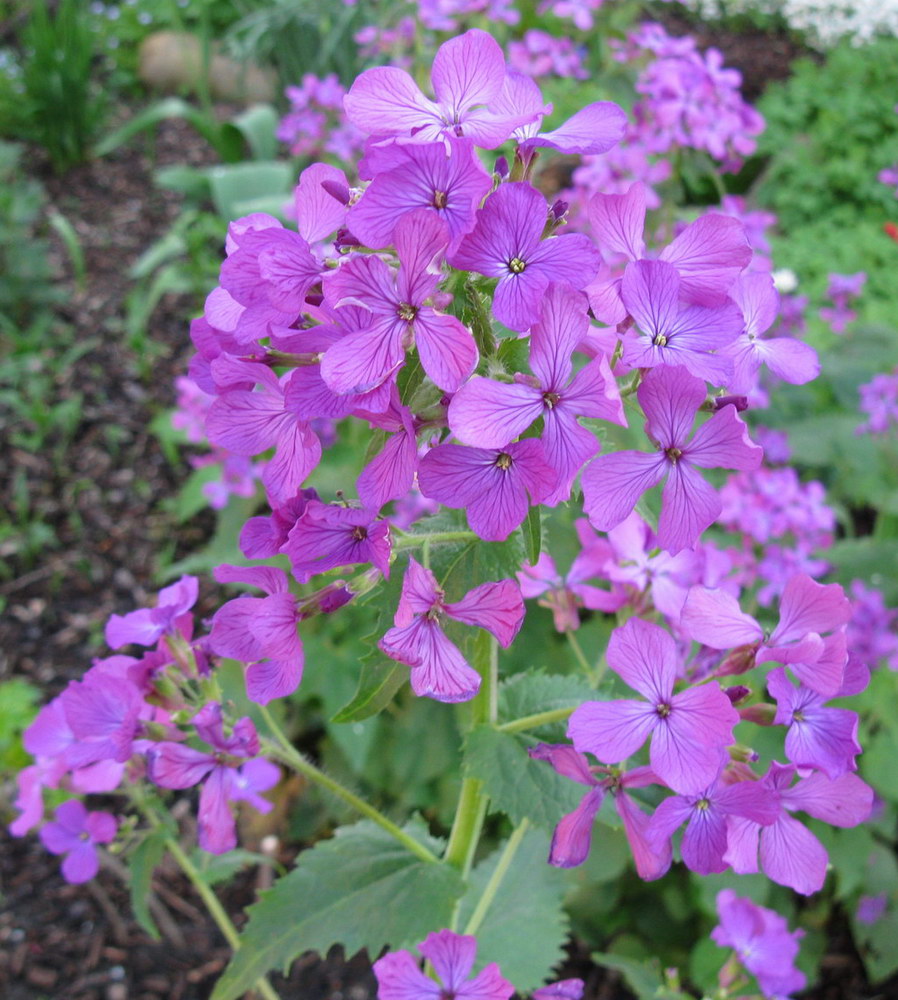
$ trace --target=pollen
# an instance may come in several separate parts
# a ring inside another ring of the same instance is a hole
[[[518,257],[513,257],[508,263],[509,270],[513,274],[520,274],[525,270],[526,266],[525,261]]]
[[[665,450],[666,455],[671,462],[675,464],[682,456],[682,450],[674,446],[673,446]]]
[[[418,312],[418,308],[409,303],[405,302],[398,305],[397,313],[398,317],[404,321],[410,323],[414,321]]]
[[[706,798],[702,798],[695,803],[696,808],[701,811],[707,811],[710,807],[710,801]]]
[[[498,468],[504,471],[509,469],[512,465],[513,461],[511,455],[502,451],[497,457],[494,464]]]
[[[656,714],[663,719],[668,717],[671,713],[671,706],[667,703],[659,703],[656,707]]]
[[[663,347],[667,346],[668,340],[666,336],[662,334],[657,334],[653,340],[653,345],[659,347]]]
[[[351,532],[351,536],[354,541],[360,541],[365,540],[368,536],[367,529],[363,526],[355,526]]]
[[[437,209],[442,209],[446,207],[447,203],[447,193],[436,189],[433,194],[432,206]]]
[[[545,392],[542,397],[547,408],[551,409],[558,404],[560,400],[560,396],[558,393],[550,392]]]

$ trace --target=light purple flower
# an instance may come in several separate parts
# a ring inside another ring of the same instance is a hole
[[[511,385],[480,377],[471,378],[454,396],[447,411],[450,427],[463,443],[489,448],[498,447],[520,435],[540,416],[544,422],[542,440],[547,461],[558,473],[557,487],[543,502],[551,506],[568,499],[574,478],[585,462],[595,455],[601,445],[593,432],[579,425],[578,417],[598,418],[626,426],[626,419],[616,382],[604,357],[595,358],[572,378],[572,354],[589,330],[586,297],[564,284],[552,282],[541,304],[540,321],[533,326],[530,342],[530,364],[536,378],[519,374]]]
[[[858,272],[852,275],[847,275],[835,273],[830,273],[827,294],[833,303],[833,308],[824,307],[819,310],[820,317],[830,325],[833,333],[838,334],[843,334],[848,324],[856,319],[857,315],[853,310],[849,308],[849,303],[860,295],[867,278],[866,272]]]
[[[334,568],[355,564],[373,564],[384,576],[388,578],[391,543],[388,522],[377,520],[375,511],[327,504],[310,499],[302,516],[298,518],[281,550],[289,556],[295,578],[304,584],[314,575]]]
[[[596,274],[601,263],[600,254],[585,235],[573,234],[542,239],[547,220],[547,207],[543,196],[526,182],[503,183],[487,200],[483,208],[479,210],[475,227],[463,240],[458,249],[450,258],[451,266],[464,270],[470,270],[498,279],[493,301],[493,311],[497,319],[513,330],[524,331],[540,319],[540,303],[552,281],[566,282],[576,289],[583,289]]]
[[[55,809],[55,821],[45,824],[40,831],[40,839],[47,850],[56,855],[66,854],[62,867],[62,875],[69,883],[84,883],[93,878],[99,869],[99,858],[96,845],[109,843],[115,838],[118,823],[110,813],[98,811],[88,812],[80,800],[68,800]]]
[[[495,148],[509,137],[513,129],[527,120],[526,116],[509,117],[491,112],[490,104],[501,93],[506,71],[504,56],[498,43],[486,32],[473,29],[440,45],[434,58],[431,76],[436,102],[425,97],[409,74],[395,67],[383,66],[366,70],[354,82],[344,101],[346,115],[353,124],[366,134],[379,137],[398,137],[404,141],[433,142],[448,136],[467,136],[483,148]]]
[[[558,981],[536,989],[532,994],[533,1000],[582,1000],[585,987],[584,981],[578,978],[573,978]]]
[[[215,579],[221,583],[242,583],[262,589],[268,596],[264,598],[241,597],[227,602],[215,613],[209,638],[210,648],[219,655],[232,658],[246,664],[246,682],[247,698],[257,703],[266,704],[273,699],[291,694],[301,682],[304,661],[302,644],[297,633],[298,612],[296,600],[290,592],[286,575],[283,570],[270,567],[239,567],[225,564],[214,568]]]
[[[547,463],[542,443],[535,439],[527,439],[496,449],[473,448],[454,444],[443,444],[434,448],[422,458],[418,471],[419,486],[423,495],[452,508],[465,508],[469,527],[485,541],[503,541],[523,522],[529,510],[528,495],[534,504],[541,504],[557,485],[557,472]]]
[[[724,889],[717,894],[717,906],[720,923],[711,931],[711,937],[719,946],[733,948],[746,969],[757,978],[758,984],[766,997],[782,1000],[791,993],[804,989],[807,977],[794,966],[803,930],[789,932],[785,919],[774,911],[758,905],[748,898],[737,897],[733,889]]]
[[[373,969],[378,982],[378,1000],[447,1000],[450,996],[454,1000],[508,1000],[516,990],[511,983],[502,978],[497,963],[489,963],[475,978],[470,978],[476,955],[477,946],[476,937],[457,934],[449,930],[430,933],[417,949],[432,965],[439,982],[423,974],[416,959],[407,951],[389,952],[373,964]]]
[[[380,257],[358,255],[346,262],[324,282],[326,302],[338,310],[342,303],[350,303],[368,311],[368,325],[342,338],[326,351],[320,370],[325,383],[336,393],[363,393],[375,388],[393,376],[404,362],[406,349],[416,343],[423,368],[439,387],[453,393],[472,372],[479,358],[475,343],[469,330],[456,318],[424,304],[435,292],[440,280],[439,261],[450,238],[444,221],[429,209],[417,209],[400,217],[392,234],[401,266],[397,276]]]
[[[154,608],[136,610],[123,616],[113,614],[106,624],[105,635],[108,645],[114,650],[132,643],[147,647],[153,646],[164,634],[176,631],[178,627],[177,621],[191,609],[198,598],[198,578],[191,576],[182,576],[180,580],[160,591]]]
[[[393,397],[390,406],[383,414],[356,414],[367,418],[374,427],[390,432],[385,445],[362,470],[357,481],[357,489],[360,500],[365,507],[378,513],[388,501],[403,499],[412,488],[418,463],[417,435],[414,416],[409,408],[402,405],[394,386]]]
[[[659,450],[651,454],[626,451],[598,457],[583,473],[584,509],[595,528],[607,531],[618,525],[632,512],[641,494],[665,479],[658,533],[659,544],[672,554],[694,546],[700,535],[721,512],[721,502],[716,492],[695,469],[716,467],[754,469],[761,465],[762,449],[750,441],[747,429],[733,405],[723,407],[689,437],[696,413],[706,400],[705,384],[682,369],[665,366],[649,371],[636,394],[647,418],[646,427],[649,437],[658,443]]]
[[[112,760],[123,763],[132,756],[135,741],[141,728],[141,718],[150,716],[151,712],[137,687],[122,677],[115,676],[96,666],[90,669],[81,681],[71,681],[59,698],[72,738],[70,746],[64,751],[63,758],[69,768],[80,768],[99,761]]]
[[[631,687],[643,695],[646,701],[587,702],[575,710],[569,721],[568,734],[578,750],[592,753],[601,761],[615,763],[625,760],[639,749],[651,734],[650,762],[653,772],[672,788],[681,794],[701,793],[716,780],[727,758],[726,750],[733,743],[733,728],[739,720],[738,714],[716,682],[688,688],[677,694],[672,693],[681,667],[675,642],[662,628],[639,619],[631,619],[627,624],[613,632],[607,650],[607,663]]]
[[[353,235],[368,247],[379,249],[392,244],[395,225],[403,215],[416,209],[427,209],[445,220],[449,235],[449,253],[453,252],[463,236],[473,228],[477,209],[491,187],[492,181],[477,158],[471,140],[453,139],[446,142],[373,148],[365,162],[375,175],[360,200],[350,209],[347,224]]]
[[[481,678],[443,631],[441,622],[446,618],[485,629],[492,633],[503,647],[507,648],[516,636],[524,617],[524,606],[519,587],[511,580],[486,583],[474,588],[458,602],[446,603],[444,594],[432,573],[411,557],[403,582],[401,599],[394,619],[394,625],[379,642],[380,648],[390,657],[411,667],[410,680],[414,694],[445,702],[469,701],[479,690]]]

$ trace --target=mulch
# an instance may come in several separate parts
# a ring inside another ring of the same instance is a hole
[[[172,466],[148,426],[158,413],[174,404],[173,380],[189,358],[188,320],[198,305],[179,296],[166,297],[152,318],[153,357],[149,379],[121,335],[124,304],[132,283],[127,270],[153,241],[168,230],[181,208],[180,196],[153,187],[152,170],[171,163],[215,163],[215,153],[187,126],[172,120],[161,125],[152,151],[140,142],[57,178],[43,171],[49,201],[73,223],[86,253],[88,288],[78,292],[63,247],[54,243],[54,261],[67,294],[59,315],[83,337],[99,340],[55,386],[60,399],[75,391],[84,395],[83,419],[60,464],[52,454],[31,454],[12,448],[0,433],[1,467],[22,469],[31,505],[60,540],[46,558],[31,564],[10,559],[0,590],[7,603],[0,625],[0,681],[15,675],[31,680],[50,697],[83,672],[93,656],[102,655],[102,626],[110,614],[138,607],[158,589],[158,552],[174,544],[173,557],[195,551],[209,536],[214,521],[209,513],[178,526],[161,502],[177,492],[187,468]],[[58,862],[32,836],[15,840],[0,831],[0,997],[16,1000],[205,1000],[228,959],[229,949],[181,873],[164,866],[153,880],[164,936],[156,942],[134,921],[124,880],[107,868],[88,886],[69,886],[58,873]],[[294,964],[288,981],[275,975],[273,982],[285,1000],[374,1000],[375,984],[367,955],[346,959],[337,948],[325,958],[308,953]],[[754,98],[767,80],[785,76],[797,50],[790,39],[700,37],[701,44],[717,44],[745,74],[747,95]],[[869,989],[843,917],[836,916],[821,985],[807,995],[815,1000],[865,1000],[898,995]],[[617,1000],[628,996],[616,976],[599,969],[573,944],[561,976],[581,975],[587,982],[587,1000]],[[237,922],[259,887],[257,870],[247,870],[220,891],[224,903]],[[11,480],[0,478],[0,504],[12,504]],[[29,166],[40,175],[43,167],[37,158]],[[676,31],[674,14],[667,26]]]

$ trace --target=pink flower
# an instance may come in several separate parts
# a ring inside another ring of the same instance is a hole
[[[93,878],[99,869],[99,858],[96,845],[110,843],[115,837],[118,828],[115,818],[107,812],[88,812],[80,800],[70,800],[59,805],[55,812],[56,821],[45,824],[40,831],[40,838],[47,850],[56,855],[66,854],[62,867],[62,875],[69,883],[84,883]]]

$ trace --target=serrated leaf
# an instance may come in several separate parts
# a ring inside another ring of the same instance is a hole
[[[152,891],[152,876],[155,869],[161,862],[166,850],[165,844],[167,833],[164,829],[158,828],[149,833],[137,846],[128,859],[130,897],[132,909],[136,920],[152,939],[159,940],[160,934],[152,918],[149,907],[149,901]]]
[[[550,842],[546,833],[532,829],[526,833],[477,933],[478,946],[476,966],[478,970],[490,962],[498,962],[504,977],[513,982],[519,992],[527,992],[539,986],[549,977],[550,971],[564,956],[563,948],[568,935],[568,920],[562,906],[566,884],[564,872],[547,864]],[[460,902],[458,927],[464,928],[477,905],[502,853],[501,848],[476,866],[470,877],[468,889]]]
[[[235,1000],[272,968],[288,967],[295,957],[310,949],[325,954],[332,945],[340,943],[348,956],[364,948],[374,956],[387,944],[394,949],[414,944],[431,931],[448,926],[457,900],[465,889],[460,873],[447,865],[419,860],[385,831],[368,820],[338,829],[333,837],[300,854],[296,868],[249,908],[249,922],[240,939],[240,946],[212,993],[212,1000]],[[441,851],[441,843],[427,833],[421,821],[413,821],[404,829],[435,852]]]
[[[547,674],[541,671],[531,671],[515,675],[502,682],[499,689],[498,717],[501,723],[510,722],[520,718],[552,710],[577,707],[584,702],[595,698],[596,692],[584,679],[576,675]]]
[[[536,504],[529,508],[528,514],[522,526],[522,532],[527,562],[533,566],[540,557],[542,538],[542,529],[540,507]]]
[[[584,794],[584,788],[561,776],[544,761],[531,760],[526,749],[538,742],[522,735],[501,732],[489,726],[481,726],[470,732],[465,742],[464,768],[467,775],[481,780],[491,800],[491,807],[505,813],[517,824],[526,816],[537,826],[553,829],[563,815],[575,809]]]

